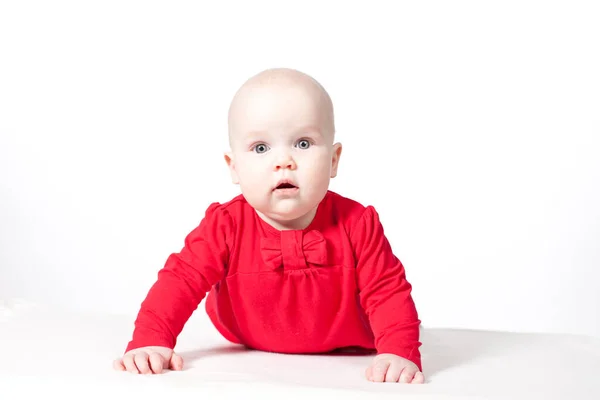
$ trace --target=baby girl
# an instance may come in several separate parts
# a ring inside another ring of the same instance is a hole
[[[374,352],[374,356],[365,372],[366,378],[374,382],[423,383],[419,335],[420,322],[403,265],[393,253],[376,210],[329,190],[330,179],[336,176],[342,148],[341,143],[334,143],[335,124],[332,101],[322,86],[310,76],[296,70],[280,68],[266,70],[252,77],[243,84],[232,100],[228,117],[230,151],[224,155],[233,183],[240,186],[241,194],[225,203],[211,203],[198,226],[189,233],[180,252],[170,255],[142,304],[136,320],[132,338],[121,357],[114,362],[114,369],[136,373],[160,373],[165,369],[182,370],[184,359],[173,351],[176,341],[186,322],[204,299],[207,313],[217,330],[228,341],[257,350],[290,354],[327,353],[356,348]]]

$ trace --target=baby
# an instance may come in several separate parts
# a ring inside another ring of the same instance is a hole
[[[340,143],[334,143],[334,114],[331,99],[322,86],[310,76],[296,70],[280,68],[266,70],[252,77],[242,85],[233,98],[228,117],[230,152],[224,155],[234,184],[240,185],[241,194],[225,203],[211,203],[198,227],[188,234],[181,252],[170,255],[142,304],[135,322],[135,330],[123,356],[114,362],[114,369],[136,373],[160,373],[165,369],[182,370],[184,360],[173,351],[177,338],[187,321],[203,299],[209,318],[223,337],[229,341],[256,350],[293,354],[326,353],[358,348],[376,353],[366,371],[366,379],[375,382],[422,383],[419,331],[420,322],[403,265],[393,253],[375,209],[328,190],[330,179],[336,176],[342,148]]]

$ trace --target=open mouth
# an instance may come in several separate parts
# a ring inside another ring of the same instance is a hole
[[[291,181],[287,180],[283,180],[282,182],[281,180],[275,188],[275,190],[290,190],[297,189],[297,186],[292,183]]]
[[[282,183],[275,188],[278,189],[292,189],[297,187],[290,183]]]

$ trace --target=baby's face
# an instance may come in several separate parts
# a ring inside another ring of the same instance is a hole
[[[245,198],[257,211],[261,217],[279,229],[302,229],[311,221],[318,205],[328,191],[330,179],[336,175],[341,148],[340,144],[333,144],[333,116],[321,92],[314,86],[303,84],[285,84],[272,83],[247,87],[233,103],[230,118],[230,132],[231,152],[226,156],[234,183],[238,183]]]

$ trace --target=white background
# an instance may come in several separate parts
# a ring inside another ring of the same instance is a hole
[[[0,300],[17,298],[93,312],[134,314],[168,255],[180,249],[186,234],[198,224],[208,204],[227,200],[239,192],[231,183],[222,156],[226,148],[226,113],[232,94],[245,79],[267,67],[294,67],[312,75],[329,90],[335,105],[338,139],[344,145],[339,174],[330,189],[377,208],[395,252],[404,263],[424,326],[523,331],[565,332],[600,335],[600,34],[600,6],[594,1],[312,2],[241,2],[121,1],[87,2],[6,1],[0,4]]]

